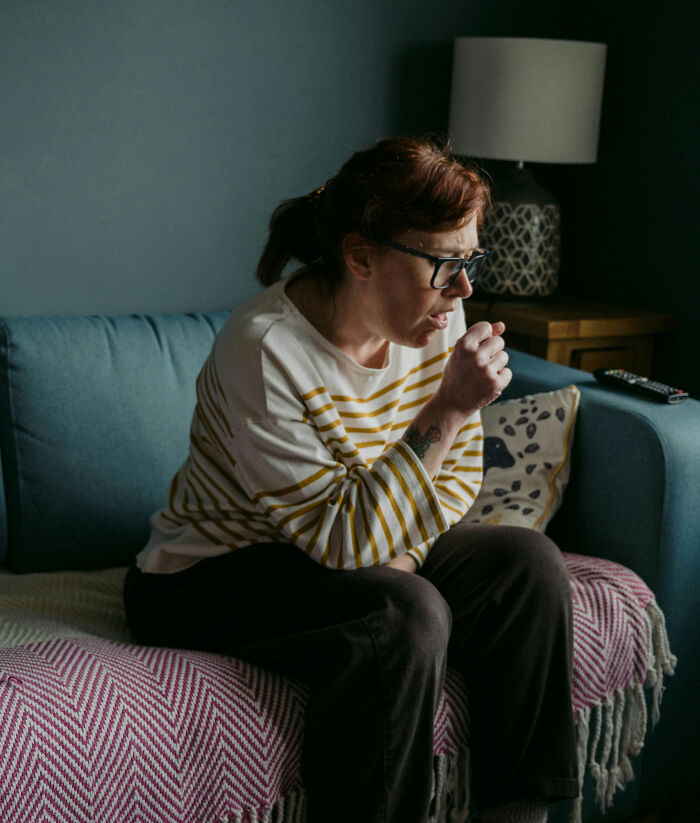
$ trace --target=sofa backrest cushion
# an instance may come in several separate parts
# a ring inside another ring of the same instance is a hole
[[[150,515],[163,505],[170,480],[187,455],[189,426],[195,404],[195,379],[227,314],[221,313],[144,316],[3,318],[0,322],[0,439],[7,506],[8,567],[19,572],[102,567],[129,564],[148,538]]]

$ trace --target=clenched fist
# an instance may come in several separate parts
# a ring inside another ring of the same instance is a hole
[[[434,399],[447,410],[466,418],[470,417],[483,407],[494,401],[512,380],[512,371],[507,367],[508,356],[504,349],[505,345],[502,335],[506,327],[502,322],[490,323],[483,321],[474,325],[458,340],[446,365],[440,385],[436,392]]]

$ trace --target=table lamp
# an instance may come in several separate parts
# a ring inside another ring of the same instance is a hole
[[[560,213],[554,196],[537,183],[525,163],[594,163],[596,159],[606,52],[606,45],[598,43],[529,38],[463,37],[455,40],[449,128],[455,153],[473,158],[515,161],[514,166],[496,178],[493,211],[486,218],[479,242],[493,252],[479,280],[480,291],[500,298],[513,299],[551,296],[558,287]]]

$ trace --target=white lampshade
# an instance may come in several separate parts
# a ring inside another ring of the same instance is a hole
[[[592,163],[596,161],[606,50],[606,44],[572,41],[524,38],[464,37],[455,40],[450,115],[450,131],[455,151],[459,154],[480,158],[549,163]]]

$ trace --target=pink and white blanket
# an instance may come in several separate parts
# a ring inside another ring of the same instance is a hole
[[[298,772],[306,693],[301,685],[231,658],[204,653],[130,645],[121,608],[122,569],[102,572],[16,575],[0,574],[0,817],[4,823],[280,823],[304,823],[304,792]],[[672,674],[676,659],[670,653],[663,618],[650,590],[633,572],[609,561],[566,554],[573,592],[575,636],[573,707],[577,724],[581,774],[586,766],[596,781],[598,799],[604,807],[633,774],[630,758],[642,748],[647,724],[645,685],[652,686],[652,717],[657,718],[664,674]],[[458,674],[449,670],[435,721],[433,823],[466,820],[468,807],[468,744],[464,686]]]

